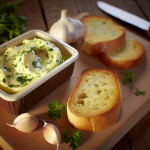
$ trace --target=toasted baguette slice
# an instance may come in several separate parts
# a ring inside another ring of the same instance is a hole
[[[125,29],[117,25],[111,20],[110,19],[99,16],[94,15],[90,15],[82,18],[81,21],[83,24],[85,28],[84,41],[83,46],[83,50],[88,54],[99,54],[106,51],[112,50],[118,47],[124,42],[125,38]]]
[[[67,113],[69,122],[76,128],[82,130],[91,132],[92,131],[99,131],[103,129],[107,128],[113,125],[117,121],[120,111],[122,104],[122,100],[121,93],[118,76],[117,73],[107,69],[92,69],[85,71],[82,73],[78,82],[71,94],[67,103]]]
[[[102,53],[100,56],[102,62],[107,66],[111,68],[113,68],[121,70],[130,69],[137,66],[143,62],[146,58],[147,53],[146,52],[142,44],[141,44],[137,41],[133,39],[126,39],[124,43],[119,47],[114,50],[107,52]]]

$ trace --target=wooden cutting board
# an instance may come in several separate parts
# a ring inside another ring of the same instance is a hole
[[[150,50],[149,52],[150,43],[134,34],[130,33],[131,32],[126,31],[126,35],[128,38],[132,38],[137,40],[144,45],[147,52],[147,58],[142,64],[135,68],[131,70],[133,75],[137,77],[133,80],[133,83],[129,83],[123,84],[122,81],[125,77],[124,71],[112,69],[116,71],[119,77],[122,94],[123,100],[123,105],[120,114],[119,118],[116,124],[109,128],[98,132],[86,132],[82,131],[82,144],[79,145],[78,150],[91,150],[95,149],[108,150],[113,146],[150,110],[150,94],[149,90],[150,86],[150,80],[149,76],[150,70]],[[0,109],[0,134],[10,145],[15,150],[31,150],[29,149],[43,150],[56,149],[56,146],[50,144],[45,141],[43,137],[42,131],[43,123],[41,119],[44,119],[45,121],[56,125],[60,131],[62,137],[64,132],[66,130],[70,128],[67,117],[66,113],[61,114],[63,115],[62,119],[55,120],[51,120],[48,114],[48,109],[47,105],[54,99],[58,103],[61,99],[66,106],[67,101],[78,80],[80,75],[83,70],[93,68],[107,68],[100,60],[98,55],[88,55],[84,53],[82,49],[83,39],[82,39],[76,43],[70,45],[78,50],[79,54],[79,58],[77,59],[72,77],[62,85],[38,103],[28,111],[37,118],[39,122],[39,126],[34,132],[26,134],[18,131],[14,128],[7,126],[6,123],[12,124],[15,117],[9,114],[4,110]],[[59,150],[70,149],[68,144],[66,144],[63,138],[62,138]],[[146,95],[136,96],[135,93],[135,87],[142,91],[146,91]],[[76,19],[80,19],[88,13],[83,13],[76,17]],[[74,128],[71,129],[75,132],[77,130]]]

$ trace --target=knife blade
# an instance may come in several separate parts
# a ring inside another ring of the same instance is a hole
[[[99,8],[109,14],[119,19],[135,26],[141,29],[148,31],[150,31],[150,22],[143,19],[137,16],[123,10],[113,6],[101,1],[97,1],[96,3]]]

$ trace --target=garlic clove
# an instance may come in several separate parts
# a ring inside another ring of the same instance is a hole
[[[60,144],[61,140],[61,136],[59,131],[57,127],[55,125],[48,123],[46,123],[43,119],[44,123],[43,130],[43,135],[46,141],[50,143],[50,144],[57,145],[57,150],[58,150],[58,148]]]
[[[36,118],[30,114],[29,113],[26,113],[19,115],[14,121],[12,125],[6,124],[8,125],[15,128],[20,131],[26,133],[32,132],[33,131],[37,128],[38,122]]]
[[[61,13],[61,18],[55,23],[51,26],[49,33],[51,35],[68,44],[77,42],[80,39],[84,36],[84,27],[83,25],[80,21],[72,19],[68,17],[67,16],[67,10],[62,10]]]

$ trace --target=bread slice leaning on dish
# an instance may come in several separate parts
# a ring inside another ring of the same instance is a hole
[[[91,132],[92,131],[96,132],[102,130],[111,126],[116,123],[122,106],[122,99],[119,81],[117,73],[108,69],[103,69],[95,68],[97,69],[92,69],[84,71],[81,75],[77,84],[71,94],[68,100],[67,105],[67,111],[68,119],[71,125],[78,129]]]
[[[88,54],[99,54],[103,52],[112,50],[118,47],[124,42],[125,38],[125,30],[123,27],[119,26],[116,24],[110,19],[96,15],[89,15],[82,18],[81,21],[83,23],[85,30],[83,48],[84,52]]]
[[[146,59],[146,55],[147,55],[146,51],[143,45],[137,41],[133,39],[126,39],[124,43],[119,47],[111,51],[105,52],[100,55],[100,58],[103,63],[108,67],[118,69],[120,70],[131,69],[139,65]]]

